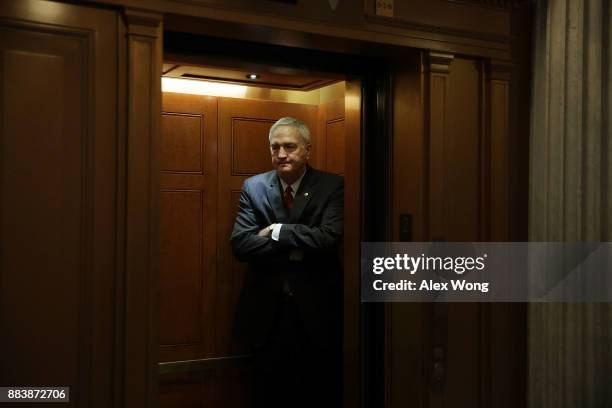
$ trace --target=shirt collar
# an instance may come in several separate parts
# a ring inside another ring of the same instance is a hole
[[[303,179],[305,174],[306,174],[307,169],[305,167],[305,169],[301,176],[292,184],[291,185],[293,195],[295,196]],[[283,193],[287,188],[288,184],[283,181],[282,178],[279,177],[279,178],[282,188]]]

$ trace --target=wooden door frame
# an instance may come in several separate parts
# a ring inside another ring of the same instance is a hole
[[[393,90],[392,62],[387,61],[370,61],[376,65],[367,67],[366,74],[362,77],[364,98],[362,113],[362,160],[361,165],[362,177],[361,242],[389,242],[393,240],[392,216],[393,212],[392,190],[393,180]],[[364,386],[361,407],[388,407],[386,374],[388,369],[386,303],[361,303],[361,329],[363,345],[361,354]]]
[[[198,50],[177,50],[172,46],[180,40],[185,47],[185,39],[196,35],[185,33],[164,32],[166,39],[164,51],[173,55],[196,52],[200,55],[213,55],[221,50],[228,56],[238,56],[244,60],[255,59],[260,63],[273,64],[279,61],[268,61],[260,55],[279,55],[288,60],[296,70],[310,70],[344,76],[347,83],[345,105],[347,134],[360,134],[355,140],[347,140],[345,178],[345,221],[345,275],[344,350],[345,364],[344,381],[345,407],[381,406],[384,402],[384,305],[362,304],[360,294],[360,247],[362,241],[385,241],[391,238],[390,216],[391,212],[391,141],[392,135],[391,120],[390,67],[379,57],[364,58],[360,55],[324,52],[311,49],[299,49],[267,44],[246,44],[242,41],[197,35]],[[150,285],[159,285],[158,279]],[[159,310],[156,303],[152,309]]]

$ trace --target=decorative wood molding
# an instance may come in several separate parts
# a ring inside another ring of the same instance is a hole
[[[446,36],[468,42],[479,41],[489,42],[495,46],[502,44],[510,44],[512,40],[511,35],[506,35],[480,32],[434,24],[427,24],[420,21],[416,21],[396,16],[392,17],[388,17],[377,15],[367,14],[364,16],[366,21],[377,25],[379,30],[383,27],[398,29],[402,31],[407,31],[427,33],[431,36]]]
[[[433,51],[429,51],[427,54],[426,63],[426,68],[427,72],[434,73],[448,74],[450,69],[450,64],[454,58],[454,54],[449,53],[445,53]]]
[[[427,141],[428,149],[429,211],[427,218],[427,239],[436,240],[444,240],[446,228],[444,213],[444,206],[445,176],[443,169],[435,164],[444,162],[444,149],[447,126],[449,82],[450,64],[454,58],[453,54],[430,51],[425,54],[425,70],[429,73],[428,84],[428,110],[427,121],[428,137]]]
[[[505,79],[495,79],[492,74],[488,88],[490,105],[488,109],[489,114],[490,134],[489,149],[491,199],[490,212],[491,219],[490,224],[491,228],[490,236],[493,241],[506,241],[510,239],[510,227],[509,223],[510,217],[509,198],[510,172],[510,159],[509,155],[510,147],[510,81]]]
[[[515,64],[508,60],[497,60],[493,59],[486,62],[485,76],[487,93],[486,98],[488,105],[485,111],[487,115],[486,121],[488,129],[488,157],[489,167],[490,209],[490,223],[489,238],[494,241],[506,241],[510,239],[510,210],[509,203],[510,199],[508,189],[510,182],[510,94],[511,74]]]
[[[161,14],[132,9],[129,8],[124,10],[123,16],[127,27],[127,31],[128,35],[133,34],[145,35],[153,38],[157,38],[157,30],[163,20],[163,18]]]
[[[127,50],[127,99],[126,181],[125,209],[126,213],[125,254],[124,371],[124,406],[143,408],[155,406],[157,392],[158,312],[157,294],[159,285],[159,198],[161,103],[162,15],[127,9],[123,14],[125,26],[125,46]]]
[[[164,24],[174,30],[198,33],[205,35],[310,48],[318,45],[322,50],[342,52],[377,53],[381,44],[424,49],[436,48],[442,51],[450,51],[468,55],[496,58],[506,58],[510,56],[510,40],[509,33],[492,34],[488,32],[474,32],[468,29],[446,28],[432,25],[428,26],[413,22],[406,26],[396,26],[393,19],[370,15],[365,15],[365,25],[362,16],[351,18],[348,24],[335,25],[328,22],[302,18],[298,16],[276,15],[211,1],[206,3],[193,0],[97,0],[97,2],[114,6],[134,8],[139,13],[145,8],[164,14]],[[369,43],[368,47],[357,45],[361,40]],[[257,30],[243,30],[247,26],[257,26]]]

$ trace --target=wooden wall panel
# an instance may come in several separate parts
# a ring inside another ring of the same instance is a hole
[[[412,185],[413,197],[396,192],[394,215],[413,210],[415,227],[413,231],[415,240],[478,241],[488,239],[491,226],[490,209],[492,151],[489,140],[489,124],[494,122],[500,127],[504,121],[490,119],[489,88],[483,62],[429,52],[424,79],[407,67],[401,68],[399,80],[412,88],[412,94],[395,95],[396,110],[416,115],[396,118],[396,158],[395,169],[396,185]],[[412,402],[421,407],[439,407],[451,405],[491,407],[491,365],[494,358],[491,352],[501,340],[491,334],[493,317],[503,319],[510,316],[509,311],[482,304],[467,303],[463,304],[417,304],[393,305],[387,312],[389,347],[392,358],[388,360],[392,407]],[[407,106],[408,96],[418,106],[420,97],[419,90],[421,82],[424,86],[425,115],[424,140],[420,143],[418,109]],[[413,401],[404,394],[405,383],[412,384]],[[434,363],[440,363],[443,370],[439,379],[434,374]],[[511,188],[507,182],[494,187],[500,192]],[[418,159],[420,148],[424,150],[425,162]],[[416,129],[415,133],[407,133],[405,129]],[[498,357],[496,362],[504,364]]]
[[[448,71],[444,73],[444,66],[436,67],[436,59],[430,65],[435,72],[431,73],[430,160],[430,216],[431,236],[433,240],[439,239],[451,242],[479,241],[481,228],[481,163],[480,159],[482,102],[480,93],[481,75],[480,66],[476,61],[457,58],[446,58]],[[459,304],[437,304],[432,306],[431,346],[433,351],[440,346],[444,353],[445,377],[440,384],[433,383],[434,389],[431,397],[432,407],[444,406],[452,401],[460,405],[481,406],[481,384],[484,379],[481,369],[483,362],[481,352],[481,305],[472,303]],[[432,356],[431,365],[436,357]]]
[[[476,241],[480,240],[481,183],[480,179],[482,170],[481,159],[481,77],[479,65],[475,60],[454,59],[448,72],[432,72],[430,78],[430,137],[429,141],[430,153],[429,164],[430,186],[430,204],[429,227],[431,239],[451,241]]]
[[[510,180],[510,170],[509,115],[510,105],[509,89],[510,83],[507,68],[502,66],[492,73],[493,77],[490,86],[491,132],[490,140],[491,168],[491,240],[496,241],[504,241],[510,239],[510,190],[504,186],[509,186]]]
[[[90,107],[83,98],[88,85],[81,77],[92,68],[81,62],[91,45],[88,38],[73,38],[70,32],[41,35],[35,32],[3,27],[3,83],[12,85],[3,89],[4,110],[3,121],[6,130],[2,139],[3,164],[2,169],[2,224],[3,228],[2,269],[2,309],[6,318],[19,319],[22,323],[4,327],[4,351],[14,369],[5,380],[23,385],[49,381],[76,385],[79,376],[78,351],[80,342],[91,344],[91,337],[78,328],[81,324],[89,325],[83,318],[88,304],[81,301],[90,288],[83,283],[91,281],[87,271],[92,260],[86,240],[93,231],[82,220],[93,216],[91,202],[84,205],[91,187],[91,177],[86,167],[85,145],[91,145],[93,136],[91,130],[84,132]],[[27,299],[37,299],[37,304],[29,307],[23,303]],[[44,372],[32,369],[40,364],[50,368]],[[47,85],[48,77],[56,79]],[[58,99],[57,105],[49,102]]]
[[[428,208],[426,170],[425,165],[428,161],[423,119],[425,114],[423,87],[424,80],[423,65],[423,57],[420,51],[408,54],[394,64],[393,79],[393,162],[392,241],[400,241],[400,214],[408,214],[412,215],[412,229],[410,234],[415,241],[428,241],[424,227]],[[427,344],[428,304],[412,303],[390,303],[385,306],[386,345],[385,374],[386,393],[389,407],[401,407],[406,406],[423,407],[429,396],[429,382],[425,372],[425,366],[429,349]]]
[[[411,214],[413,218],[411,234],[414,240],[421,241],[429,240],[426,224],[429,209],[428,184],[426,177],[429,173],[427,166],[429,162],[429,138],[425,136],[424,129],[428,129],[429,122],[424,123],[426,109],[425,102],[429,96],[425,94],[424,55],[418,51],[408,54],[394,65],[393,84],[393,195],[392,237],[396,241],[400,240],[400,214]]]
[[[461,406],[481,407],[485,408],[489,406],[487,402],[482,400],[481,387],[487,380],[482,371],[483,366],[488,361],[482,352],[484,346],[481,340],[481,311],[482,305],[477,303],[447,303],[439,306],[445,314],[447,327],[446,356],[446,380],[443,392],[431,398],[436,403],[431,406],[442,407],[452,403]]]
[[[521,173],[528,171],[528,165],[524,158],[515,153],[521,148],[523,134],[517,135],[511,140],[511,129],[520,129],[526,119],[515,113],[514,124],[510,122],[510,112],[520,112],[525,106],[511,108],[512,98],[516,101],[526,98],[528,94],[515,80],[514,67],[506,62],[492,60],[489,65],[488,85],[490,117],[490,191],[491,213],[490,235],[492,241],[514,241],[527,240],[519,234],[526,229],[527,219],[521,220],[520,214],[527,185],[523,182]],[[511,303],[490,304],[489,320],[490,330],[489,336],[491,361],[490,365],[491,375],[490,388],[491,404],[502,407],[526,406],[527,368],[527,316],[525,304]],[[527,67],[519,67],[518,77],[525,75],[524,71]],[[508,353],[508,348],[514,352]]]
[[[447,124],[446,118],[448,107],[448,73],[433,73],[430,78],[431,89],[430,94],[430,116],[429,127],[430,131],[429,144],[429,187],[430,195],[429,199],[430,209],[430,213],[427,218],[429,221],[429,233],[430,239],[437,240],[441,240],[445,239],[446,227],[445,201],[444,193],[446,184],[444,163],[445,153],[445,146],[444,146]]]
[[[320,169],[341,175],[344,175],[345,164],[346,140],[344,98],[341,98],[319,104],[318,125],[318,138],[313,141],[313,157]]]
[[[167,172],[173,172],[194,173],[203,174],[203,157],[202,124],[202,119],[200,115],[181,114],[171,113],[164,113],[162,116],[162,125],[161,136],[162,140],[161,159],[161,170]]]
[[[164,346],[175,345],[196,344],[202,342],[202,274],[207,272],[202,270],[203,226],[203,197],[201,191],[166,191],[161,194],[161,218],[160,233],[162,238],[160,256],[160,344]]]
[[[433,163],[437,158],[432,157],[433,166],[439,165],[444,167],[444,200],[445,238],[449,241],[480,241],[481,179],[482,166],[480,151],[482,135],[481,130],[481,112],[484,107],[480,92],[481,84],[481,67],[479,61],[456,58],[452,63],[449,80],[446,131],[444,135],[444,154],[440,163]]]
[[[345,166],[345,129],[344,118],[329,122],[328,121],[326,128],[326,134],[327,138],[326,143],[326,159],[325,168],[332,173],[343,174]]]
[[[511,211],[511,146],[509,141],[511,88],[510,81],[511,64],[499,61],[477,61],[429,51],[423,79],[409,67],[397,67],[396,86],[402,85],[412,90],[395,94],[395,140],[394,186],[411,186],[412,195],[397,191],[394,200],[394,217],[406,212],[414,214],[414,240],[479,241],[509,241],[511,221],[521,222]],[[525,395],[515,395],[510,390],[523,389],[525,352],[523,308],[505,304],[393,304],[387,311],[389,353],[387,363],[392,407],[412,403],[420,407],[439,407],[453,405],[484,407],[519,406]],[[424,140],[419,132],[419,89],[423,90],[425,113]],[[442,363],[443,372],[438,380],[434,374],[434,363]],[[413,399],[405,395],[405,384],[411,384]],[[394,236],[399,238],[399,228],[395,227]]]
[[[173,157],[176,164],[172,170],[162,168],[161,174],[160,317],[160,361],[165,362],[191,360],[217,356],[215,332],[217,262],[216,256],[217,216],[217,98],[205,96],[163,93],[162,135],[162,157]],[[212,373],[179,373],[160,375],[160,403],[162,407],[205,406],[212,403],[215,391],[210,385]],[[198,158],[191,164],[199,163],[199,171],[194,167],[184,168],[185,157]]]
[[[274,122],[273,120],[265,120],[250,118],[237,118],[232,118],[231,139],[232,171],[232,175],[239,176],[254,175],[271,170],[271,164],[269,154],[269,131]]]
[[[245,278],[246,265],[237,261],[233,256],[225,258],[223,266],[224,273],[219,277],[216,288],[218,294],[217,305],[218,311],[215,329],[217,345],[217,353],[219,356],[248,354],[251,352],[246,345],[238,341],[232,334],[236,310]],[[241,190],[229,190],[223,202],[227,207],[227,221],[220,223],[219,237],[227,237],[223,242],[220,248],[221,251],[232,251],[229,247],[229,238],[233,229],[233,225],[237,212]]]
[[[53,4],[53,13],[48,13],[49,2],[29,1],[7,1],[0,3],[0,100],[0,268],[0,383],[4,385],[62,385],[71,387],[69,407],[110,407],[117,396],[113,383],[116,331],[119,327],[115,314],[116,223],[117,143],[118,138],[116,102],[118,97],[117,14],[110,10],[94,10],[69,4]]]

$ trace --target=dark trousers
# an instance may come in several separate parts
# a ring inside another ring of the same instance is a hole
[[[255,350],[253,363],[254,385],[254,404],[255,408],[294,407],[318,407],[341,408],[342,385],[341,352],[340,348],[323,347],[312,342],[302,322],[297,306],[291,296],[283,300],[272,331],[265,344]]]

